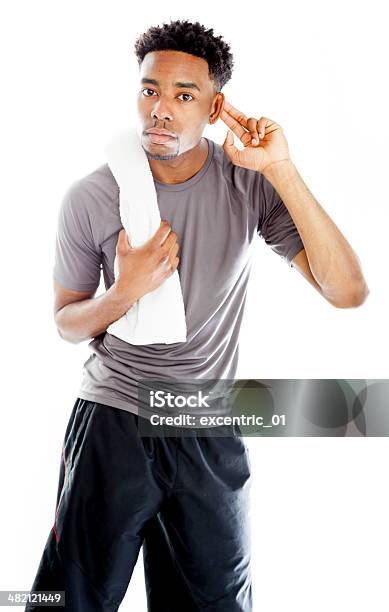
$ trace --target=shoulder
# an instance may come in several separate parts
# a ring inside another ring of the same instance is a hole
[[[117,202],[119,195],[119,188],[107,163],[105,163],[86,175],[75,180],[67,189],[65,195],[65,200],[72,200],[77,206],[92,209],[97,207],[102,203]]]
[[[233,164],[224,151],[223,146],[214,142],[214,154],[215,166],[220,176],[219,179],[227,184],[228,189],[233,198],[245,203],[249,210],[257,217],[263,205],[262,203],[264,196],[265,177],[259,172]]]
[[[95,244],[99,245],[105,240],[107,231],[113,226],[120,225],[119,204],[119,188],[107,162],[87,174],[75,180],[66,190],[62,200],[60,213],[62,221],[80,228],[84,235],[89,235]]]
[[[214,158],[215,164],[226,181],[235,192],[247,198],[252,194],[253,190],[259,187],[263,180],[262,173],[233,164],[224,151],[223,146],[213,141],[214,149]]]

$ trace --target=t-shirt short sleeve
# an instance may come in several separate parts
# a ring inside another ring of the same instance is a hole
[[[261,175],[260,188],[260,194],[261,200],[259,224],[257,229],[258,233],[272,249],[275,252],[283,258],[289,266],[292,266],[292,260],[298,252],[304,248],[304,244],[289,212],[273,185],[266,179],[264,175]]]
[[[97,290],[100,282],[100,275],[102,259],[101,249],[94,239],[91,225],[90,208],[87,203],[88,194],[82,188],[77,181],[67,191],[64,196],[59,210],[55,246],[55,258],[53,270],[53,278],[64,287],[76,291],[90,291]]]

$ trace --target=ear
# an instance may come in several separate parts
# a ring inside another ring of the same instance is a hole
[[[215,97],[213,101],[210,114],[208,123],[210,124],[214,124],[218,119],[221,112],[223,108],[225,98],[223,93],[222,92],[218,92]]]

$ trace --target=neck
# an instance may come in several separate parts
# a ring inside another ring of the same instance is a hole
[[[154,179],[161,182],[169,184],[181,183],[187,181],[201,169],[207,159],[208,153],[208,143],[205,138],[201,138],[199,142],[196,146],[172,159],[168,160],[162,160],[148,159],[149,163]]]

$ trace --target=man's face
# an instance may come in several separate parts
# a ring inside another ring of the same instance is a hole
[[[204,59],[182,52],[168,50],[147,53],[140,67],[139,78],[139,90],[137,98],[137,107],[142,129],[141,145],[150,159],[171,159],[195,147],[199,142],[205,126],[208,122],[213,123],[220,113],[224,96],[216,91],[208,72],[208,64]],[[152,128],[166,130],[172,133],[172,137],[147,133]]]

